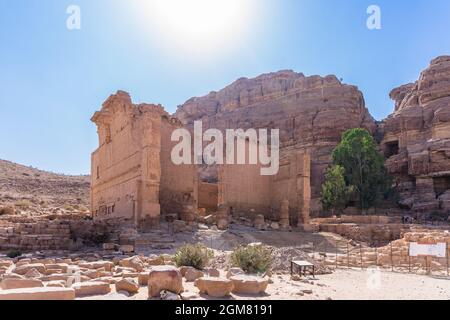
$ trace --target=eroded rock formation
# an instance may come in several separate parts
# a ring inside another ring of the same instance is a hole
[[[420,212],[430,212],[439,210],[450,212],[450,79],[450,56],[442,56],[433,60],[428,68],[422,72],[418,81],[395,89],[390,93],[390,97],[395,101],[395,112],[382,123],[380,128],[384,137],[381,146],[387,160],[386,164],[390,173],[397,178],[401,206]]]

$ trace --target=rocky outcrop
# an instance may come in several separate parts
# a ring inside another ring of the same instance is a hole
[[[408,84],[395,89],[391,92],[390,96],[395,102],[395,112],[384,121],[380,127],[383,137],[381,147],[387,159],[386,164],[390,173],[394,175],[397,179],[400,202],[403,207],[420,212],[430,212],[434,210],[449,211],[446,193],[450,190],[450,56],[442,56],[433,60],[428,68],[422,72],[418,81],[412,84]]]
[[[363,127],[374,133],[376,129],[376,124],[366,108],[363,96],[357,87],[343,84],[333,75],[324,77],[316,76],[306,77],[302,74],[291,71],[282,71],[274,73],[265,74],[253,79],[242,78],[218,92],[212,92],[206,96],[199,98],[192,98],[178,108],[175,116],[188,126],[192,126],[193,122],[197,120],[202,120],[204,130],[209,128],[226,129],[239,129],[257,128],[280,129],[281,155],[297,150],[308,149],[311,154],[312,188],[312,210],[317,212],[320,208],[319,203],[320,192],[325,170],[331,162],[331,153],[340,140],[342,133],[350,128]],[[201,179],[208,181],[214,181],[217,177],[217,172],[209,168],[202,172]]]

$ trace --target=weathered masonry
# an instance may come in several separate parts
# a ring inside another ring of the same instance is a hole
[[[174,166],[170,160],[172,145],[170,138],[172,131],[180,127],[181,123],[164,111],[163,106],[146,104],[134,105],[127,93],[120,91],[107,99],[100,111],[95,113],[91,120],[98,126],[99,148],[92,154],[91,165],[91,209],[96,219],[124,218],[138,228],[143,229],[157,227],[159,223],[161,214],[191,211],[195,213],[197,206],[197,173],[195,167],[190,165]]]
[[[192,165],[174,165],[171,159],[171,152],[177,142],[172,142],[171,137],[174,130],[183,127],[179,120],[170,116],[160,105],[142,104],[134,105],[128,93],[120,91],[106,99],[101,110],[95,113],[91,120],[98,126],[99,148],[92,154],[91,173],[91,210],[95,219],[124,219],[131,225],[141,230],[158,228],[161,218],[179,219],[191,224],[197,220],[199,206],[218,216],[226,215],[226,219],[242,216],[253,219],[258,215],[263,215],[267,218],[280,221],[283,226],[304,225],[309,223],[311,190],[310,185],[311,168],[309,150],[282,150],[278,175],[272,176],[261,176],[261,165],[220,165],[218,184],[199,182],[198,166]]]

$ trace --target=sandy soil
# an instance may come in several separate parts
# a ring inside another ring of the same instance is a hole
[[[439,278],[410,274],[404,274],[381,271],[378,275],[369,271],[353,270],[338,270],[332,274],[318,276],[314,279],[308,277],[298,281],[292,281],[288,275],[276,275],[272,276],[273,283],[269,285],[266,295],[258,296],[240,296],[234,295],[226,300],[344,300],[450,300],[450,278]],[[124,294],[114,292],[114,285],[113,290],[109,295],[81,298],[85,300],[147,300],[147,287],[141,287],[140,292],[132,297]],[[184,282],[184,289],[193,295],[193,300],[208,300],[208,296],[201,296],[195,295],[198,291],[193,284]]]

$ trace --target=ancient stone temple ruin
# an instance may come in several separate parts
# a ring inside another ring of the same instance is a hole
[[[175,166],[170,160],[172,145],[170,139],[172,131],[180,127],[181,123],[175,119],[170,117],[160,105],[151,105],[147,104],[133,105],[130,97],[127,93],[119,91],[104,103],[101,111],[95,113],[91,120],[98,126],[99,148],[92,154],[91,181],[91,209],[95,218],[101,219],[124,218],[139,228],[156,228],[160,220],[160,215],[176,212],[197,211],[198,185],[196,168],[191,165],[185,165]]]
[[[356,86],[344,84],[334,76],[307,76],[291,71],[282,71],[262,75],[252,79],[242,78],[218,92],[212,92],[203,97],[192,98],[179,107],[173,118],[161,106],[144,104],[134,105],[127,93],[120,91],[108,99],[92,119],[98,127],[99,147],[92,155],[91,210],[97,219],[124,218],[141,228],[157,226],[163,215],[189,223],[212,215],[215,223],[225,228],[232,219],[249,220],[256,226],[262,221],[273,221],[284,227],[307,226],[310,218],[317,218],[322,214],[321,191],[325,172],[332,162],[332,151],[338,144],[344,131],[355,128],[365,128],[375,137],[385,158],[388,171],[394,177],[399,197],[398,202],[382,204],[384,214],[450,212],[450,131],[449,96],[450,56],[435,58],[415,83],[405,85],[393,90],[390,97],[395,101],[395,112],[382,122],[376,122],[366,108],[363,95]],[[279,129],[280,143],[280,160],[278,174],[271,176],[261,176],[260,165],[174,165],[170,157],[173,146],[177,143],[171,141],[171,133],[179,127],[193,132],[195,121],[202,121],[203,130],[217,129],[222,133],[228,129]],[[362,213],[351,204],[344,212],[349,215]]]
[[[199,167],[192,165],[176,165],[172,162],[171,153],[176,143],[171,141],[173,130],[184,127],[180,121],[172,117],[159,105],[140,104],[135,106],[127,93],[120,91],[107,99],[101,110],[95,113],[91,120],[98,126],[99,147],[92,155],[91,190],[91,209],[95,219],[124,219],[137,228],[142,230],[156,228],[163,217],[191,223],[197,220],[200,207],[213,212],[217,221],[221,220],[223,227],[227,226],[231,218],[244,217],[253,221],[259,217],[280,221],[281,226],[286,228],[296,225],[303,226],[309,223],[311,190],[310,185],[310,154],[308,150],[281,151],[280,167],[277,175],[269,176],[260,175],[261,164],[230,165],[226,164],[218,166],[219,176],[217,183],[199,182]]]

